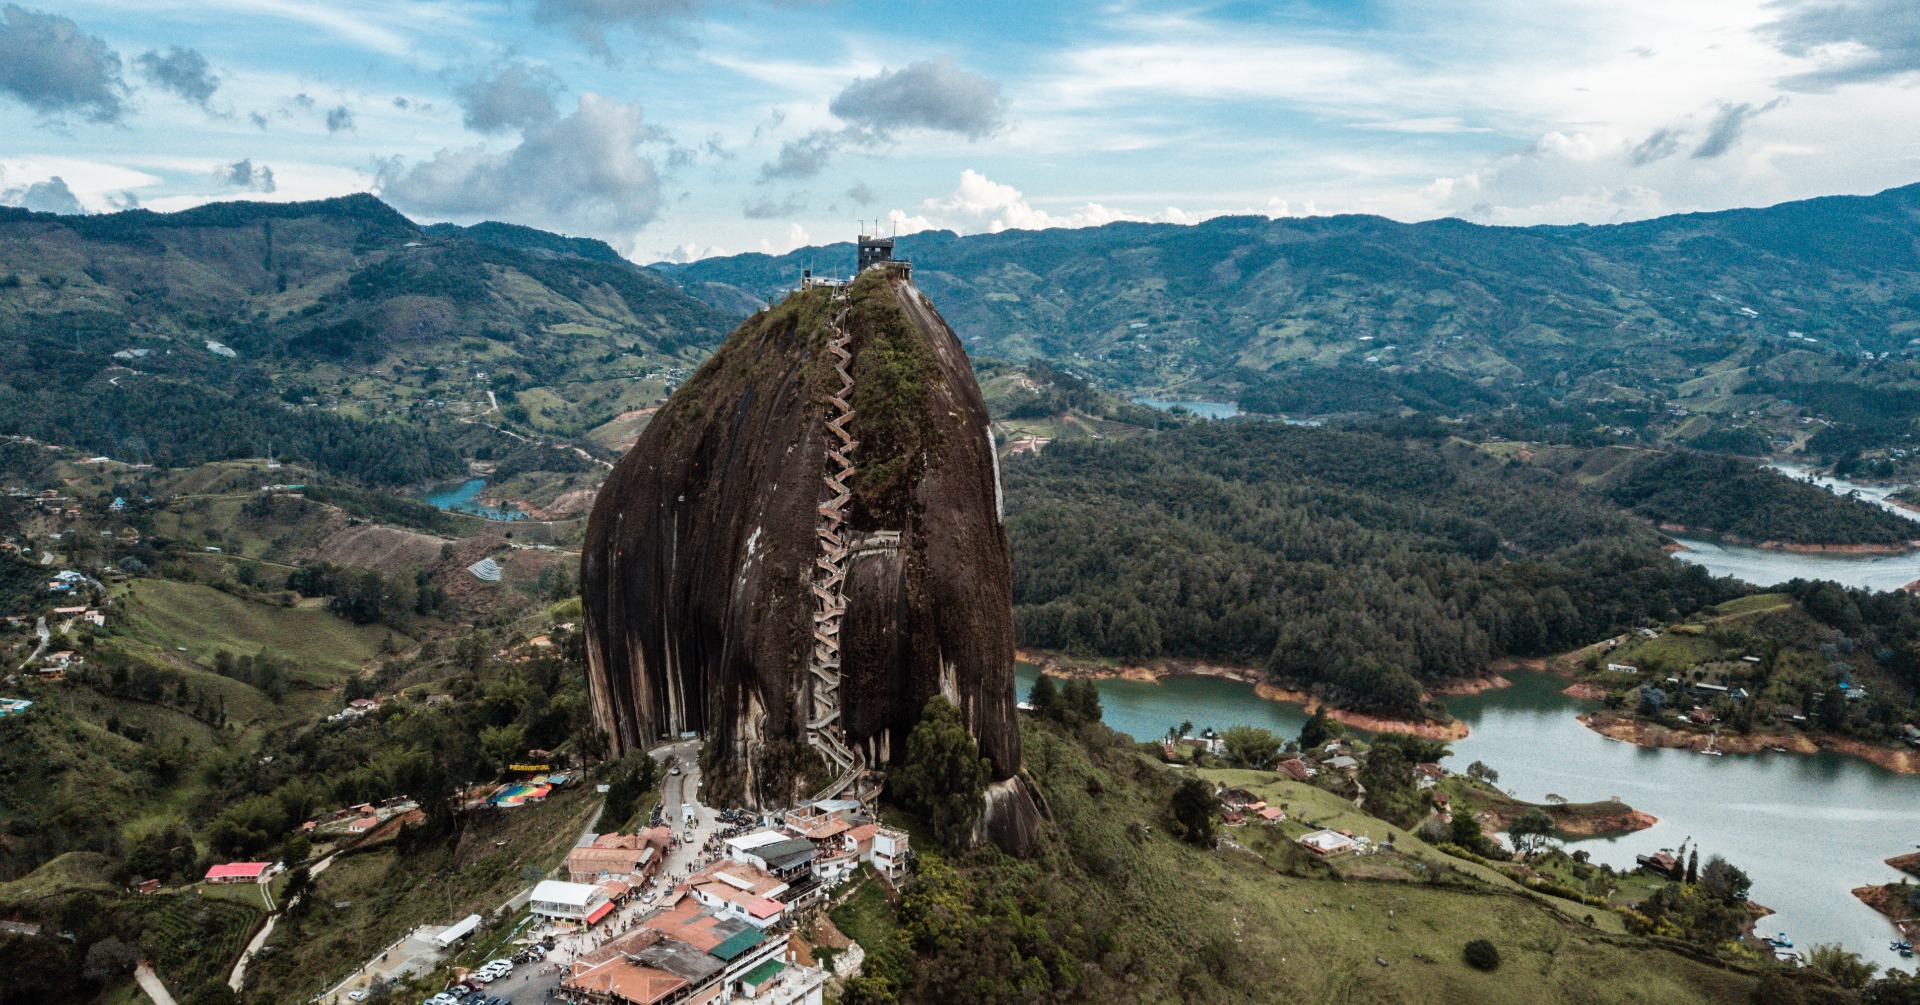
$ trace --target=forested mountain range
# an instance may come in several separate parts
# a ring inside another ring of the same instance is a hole
[[[371,482],[408,483],[464,471],[461,456],[485,445],[473,418],[529,433],[579,436],[656,398],[723,336],[733,321],[601,244],[502,224],[423,229],[368,195],[305,203],[222,203],[170,214],[135,211],[97,216],[60,216],[0,208],[0,433],[25,434],[130,460],[169,464],[276,453]]]
[[[1605,226],[1486,227],[1452,219],[1406,224],[1369,216],[1289,218],[1225,217],[1192,226],[1126,223],[1077,230],[1013,231],[973,236],[931,231],[900,238],[898,249],[976,357],[1047,358],[1108,387],[1169,397],[1237,400],[1255,410],[1291,414],[1368,413],[1401,407],[1456,414],[1485,412],[1512,404],[1585,408],[1646,413],[1672,405],[1680,437],[1703,435],[1709,425],[1740,430],[1757,451],[1793,432],[1828,434],[1821,451],[1835,455],[1908,435],[1920,410],[1920,380],[1908,348],[1920,327],[1920,185],[1860,197],[1838,197]],[[756,253],[657,267],[697,296],[732,310],[792,286],[804,267],[824,272],[853,257],[851,245],[834,244],[774,257]]]

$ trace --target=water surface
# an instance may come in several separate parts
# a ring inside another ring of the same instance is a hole
[[[1920,579],[1920,551],[1883,555],[1810,554],[1732,544],[1698,538],[1674,536],[1684,550],[1673,554],[1675,559],[1703,566],[1714,575],[1731,576],[1764,588],[1796,579],[1831,580],[1843,586],[1885,591],[1898,589]]]
[[[487,485],[485,479],[472,479],[459,484],[448,486],[422,496],[423,502],[445,511],[459,512],[482,517],[486,519],[506,521],[528,519],[527,514],[518,510],[489,506],[478,502],[477,498]]]
[[[1134,397],[1132,401],[1158,410],[1167,411],[1177,406],[1199,416],[1210,419],[1221,419],[1239,416],[1242,412],[1236,403],[1226,402],[1192,401],[1180,401],[1166,400],[1149,397]]]

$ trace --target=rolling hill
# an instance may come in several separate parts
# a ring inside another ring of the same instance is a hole
[[[273,452],[371,483],[406,484],[464,472],[464,458],[511,446],[484,426],[504,426],[522,436],[574,437],[654,400],[730,328],[730,319],[598,243],[501,224],[423,229],[368,195],[301,204],[220,203],[168,215],[141,211],[71,217],[0,209],[0,430],[165,466]]]
[[[1920,185],[1865,196],[1823,198],[1756,209],[1682,215],[1614,226],[1488,227],[1450,219],[1408,225],[1369,215],[1294,218],[1224,217],[1193,226],[1123,223],[1077,230],[1015,231],[973,236],[931,231],[901,238],[898,247],[976,357],[1051,360],[1108,387],[1175,398],[1226,397],[1275,414],[1328,414],[1406,408],[1464,414],[1524,405],[1628,408],[1669,418],[1657,405],[1716,415],[1713,423],[1782,438],[1800,417],[1873,431],[1863,442],[1839,443],[1833,453],[1906,434],[1920,411],[1920,377],[1909,355],[1920,320]],[[838,243],[777,257],[753,254],[653,266],[707,302],[733,312],[791,286],[806,266],[852,258],[852,246]],[[1748,416],[1780,402],[1783,414]]]

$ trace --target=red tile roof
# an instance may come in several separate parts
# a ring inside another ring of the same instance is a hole
[[[270,867],[270,863],[260,862],[246,862],[244,863],[230,863],[212,866],[208,871],[205,878],[209,880],[241,878],[257,878]]]

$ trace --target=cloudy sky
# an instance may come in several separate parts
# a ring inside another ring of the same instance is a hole
[[[1338,0],[1184,6],[918,0],[180,0],[35,0],[0,6],[0,202],[62,212],[176,208],[232,198],[294,200],[371,190],[420,221],[500,219],[605,239],[640,262],[845,240],[863,219],[974,232],[1139,219],[1190,221],[1224,213],[1378,213],[1406,221],[1448,216],[1499,224],[1601,222],[1880,189],[1920,180],[1920,7],[1914,0]]]

